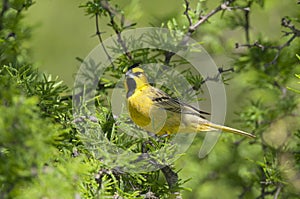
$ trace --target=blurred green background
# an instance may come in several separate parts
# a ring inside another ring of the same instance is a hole
[[[40,0],[29,10],[28,15],[25,19],[28,24],[34,27],[31,42],[28,44],[32,50],[33,61],[39,69],[55,76],[59,76],[68,86],[72,87],[75,74],[81,64],[74,58],[78,57],[83,58],[88,55],[91,50],[99,44],[98,40],[95,36],[95,21],[84,15],[84,11],[78,6],[84,1],[78,0],[65,0],[61,1],[49,0]],[[217,173],[227,172],[229,170],[246,174],[247,176],[248,168],[244,167],[222,168],[215,168],[219,172],[205,172],[221,162],[234,162],[228,142],[225,143],[221,140],[230,138],[222,138],[216,146],[208,158],[202,160],[198,159],[197,155],[202,139],[200,135],[195,141],[191,148],[187,151],[187,155],[183,157],[177,162],[178,168],[182,168],[180,174],[183,179],[192,178],[186,185],[186,187],[191,187],[194,191],[185,193],[188,198],[196,198],[200,195],[204,198],[210,198],[207,196],[222,196],[222,198],[231,198],[242,191],[237,189],[232,189],[234,182],[230,179],[219,181],[212,181],[205,184],[205,186],[199,186],[205,182],[198,179],[205,179],[205,175],[216,180],[222,176],[213,176]],[[183,11],[182,4],[182,0],[165,0],[120,0],[115,2],[124,10],[127,20],[138,23],[137,27],[156,26],[160,26],[162,22],[166,22],[173,17],[181,19]],[[264,36],[279,41],[282,37],[280,21],[282,17],[296,13],[299,9],[294,1],[268,0],[263,8],[257,7],[251,15],[251,23],[252,41],[263,32]],[[234,43],[238,42],[245,43],[243,30],[225,30],[219,33],[229,46],[215,48],[214,42],[220,41],[210,41],[201,35],[201,30],[195,36],[209,52],[218,66],[226,66],[230,67],[231,56],[227,51],[230,46],[230,52],[234,51]],[[228,121],[235,120],[234,111],[239,108],[246,100],[242,99],[241,92],[248,82],[247,80],[256,77],[241,75],[230,81],[227,87],[228,101]],[[260,156],[259,152],[260,150],[244,144],[240,147],[239,154],[246,153],[249,158],[256,158],[251,156]],[[111,36],[112,32],[106,26],[107,21],[101,21],[101,29],[104,39]],[[214,8],[217,4],[217,0],[208,1],[208,8]],[[214,20],[210,20],[211,25],[219,26]],[[271,97],[263,95],[263,98]],[[246,152],[252,150],[251,154]],[[294,85],[293,81],[289,84]],[[261,92],[256,94],[260,96]]]
[[[85,1],[79,0],[65,0],[61,1],[49,0],[41,0],[31,7],[25,20],[29,25],[34,27],[31,41],[29,45],[32,50],[33,60],[42,71],[58,76],[66,83],[70,86],[73,86],[74,76],[80,64],[74,57],[85,58],[91,50],[99,44],[98,40],[95,36],[96,31],[95,26],[95,22],[85,15],[84,10],[78,7]],[[150,26],[150,23],[160,26],[161,21],[167,20],[172,16],[180,15],[182,11],[181,1],[175,1],[170,8],[169,1],[154,1],[120,0],[115,2],[126,11],[125,15],[129,18],[130,21],[138,21],[138,27],[145,27]],[[100,21],[102,25],[101,29],[104,39],[110,36],[112,33],[106,25],[107,21]],[[133,12],[138,9],[140,12]],[[155,6],[159,4],[161,6]]]
[[[36,1],[35,5],[31,7],[25,20],[29,25],[34,27],[31,41],[28,45],[32,48],[33,61],[41,70],[59,77],[70,86],[73,86],[74,76],[80,64],[74,57],[85,58],[93,48],[99,44],[95,34],[95,22],[85,15],[84,10],[78,6],[85,1],[79,0],[65,0],[61,1],[49,0]],[[144,0],[119,0],[114,2],[125,10],[125,15],[128,21],[137,22],[137,27],[160,26],[162,22],[166,22],[173,17],[178,18],[182,20],[183,6],[182,8],[183,0],[172,0],[171,4],[169,0],[154,0],[150,1]],[[281,35],[280,28],[280,21],[282,17],[298,10],[290,1],[283,2],[278,0],[266,1],[265,9],[257,8],[252,14],[254,23],[251,26],[251,31],[258,32],[264,32],[265,36],[274,39],[280,39]],[[214,58],[218,66],[225,66],[229,64],[230,57],[226,54],[224,49],[218,49],[210,48],[209,42],[203,38],[204,46],[208,50],[214,50],[209,52]],[[224,30],[223,35],[225,40],[232,42],[232,49],[235,42],[243,42],[244,35],[241,30]],[[101,21],[102,27],[100,27],[103,34],[104,39],[108,37],[112,34],[106,25],[107,21]],[[215,0],[209,0],[207,7],[214,8],[219,1]],[[201,33],[199,33],[197,37],[201,37]],[[214,23],[212,19],[211,23]]]

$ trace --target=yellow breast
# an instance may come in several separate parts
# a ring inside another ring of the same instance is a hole
[[[153,104],[151,99],[147,96],[147,89],[145,86],[144,88],[137,90],[136,90],[134,94],[127,99],[128,111],[129,109],[130,116],[134,123],[141,127],[143,127],[149,125],[151,121],[149,112],[150,112],[152,104]]]
[[[127,99],[127,103],[130,116],[134,123],[147,131],[160,135],[170,134],[177,133],[180,125],[181,114],[173,113],[165,110],[154,105],[150,94],[152,94],[151,87],[143,87],[142,89],[136,90],[134,94]]]

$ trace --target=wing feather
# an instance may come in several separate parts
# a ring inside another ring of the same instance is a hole
[[[156,92],[155,97],[152,97],[152,101],[153,101],[155,105],[168,111],[170,111],[176,113],[187,114],[196,115],[204,119],[206,118],[202,115],[209,115],[209,113],[199,110],[196,108],[177,99],[171,97],[159,89],[153,88],[154,89],[153,91],[155,94]]]

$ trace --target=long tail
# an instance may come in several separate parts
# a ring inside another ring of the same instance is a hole
[[[255,138],[256,136],[249,133],[245,132],[241,130],[235,129],[233,128],[220,125],[209,122],[209,123],[200,124],[205,126],[208,127],[207,131],[212,130],[216,130],[216,129],[231,133],[237,134],[252,138]],[[203,127],[202,128],[203,130]]]

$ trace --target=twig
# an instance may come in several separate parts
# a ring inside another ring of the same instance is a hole
[[[247,6],[248,9],[244,9],[245,23],[244,27],[245,31],[245,35],[246,41],[248,44],[250,41],[250,36],[249,32],[250,26],[250,8],[253,2],[254,1],[249,1],[249,2]]]
[[[175,52],[166,51],[165,54],[165,60],[164,61],[165,65],[168,65],[170,62],[172,58],[175,54]]]
[[[106,10],[109,16],[111,25],[113,29],[117,35],[117,40],[118,42],[121,46],[125,54],[129,60],[133,60],[130,52],[129,52],[124,40],[123,40],[121,35],[121,31],[114,19],[114,18],[118,12],[116,12],[114,8],[112,8],[108,2],[109,1],[103,0],[101,0],[100,3],[103,9],[104,8]],[[124,18],[122,15],[121,20],[124,20]]]
[[[246,197],[244,196],[250,191],[251,191],[252,186],[246,186],[248,187],[243,187],[243,191],[242,192],[238,197],[238,199],[242,199]]]
[[[195,32],[198,27],[205,22],[210,18],[216,14],[221,11],[227,10],[231,11],[232,10],[241,10],[245,12],[245,23],[244,27],[245,31],[245,35],[247,43],[249,43],[250,39],[249,30],[250,26],[249,24],[249,20],[250,14],[249,16],[250,11],[250,8],[252,4],[252,1],[250,1],[246,7],[241,7],[237,6],[231,7],[230,4],[231,4],[236,0],[228,0],[224,2],[218,6],[206,15],[202,16],[200,16],[198,21],[194,24],[193,23],[191,18],[188,12],[190,9],[189,4],[190,6],[190,2],[188,0],[184,0],[186,8],[184,12],[184,14],[186,17],[188,21],[189,25],[188,31],[185,37],[182,42],[182,45],[185,45],[192,33]]]
[[[199,26],[205,22],[211,17],[217,13],[223,10],[227,10],[231,8],[228,6],[236,0],[228,0],[221,4],[206,15],[205,16],[201,16],[199,20],[194,24],[190,26],[189,27],[188,32],[190,37],[190,34],[194,32]]]
[[[260,183],[261,185],[261,194],[258,198],[257,196],[257,199],[262,198],[264,198],[266,190],[265,191],[266,187],[266,184],[264,183]],[[262,182],[266,181],[266,177],[267,178],[264,172],[264,169],[260,166],[259,168],[262,174],[261,177],[261,182]]]
[[[220,73],[218,73],[214,76],[213,77],[209,76],[208,76],[200,83],[202,84],[206,83],[208,81],[213,81],[218,82],[220,81],[220,77],[222,73],[230,72],[234,72],[234,69],[232,68],[227,69],[223,69],[221,66],[219,69],[218,67],[218,72]]]
[[[170,189],[174,188],[176,185],[178,181],[178,174],[173,171],[169,166],[166,166],[161,169],[161,170],[163,173],[165,177]]]
[[[235,43],[235,48],[245,47],[250,48],[257,47],[262,49],[260,50],[265,50],[266,47],[261,44],[257,41],[252,44],[243,44]]]
[[[99,40],[99,42],[101,45],[109,61],[114,68],[114,65],[111,57],[107,51],[105,45],[104,47],[102,36],[101,37],[102,33],[100,32],[99,21],[98,17],[99,17],[98,13],[97,12],[95,16],[96,30],[96,34]]]
[[[226,10],[230,8],[229,5],[235,1],[236,0],[230,0],[226,1],[217,7],[206,15],[202,16],[200,16],[198,21],[194,24],[193,23],[191,18],[188,12],[190,9],[190,3],[188,0],[184,0],[185,4],[185,9],[184,14],[187,18],[189,25],[189,27],[186,34],[185,35],[179,45],[181,46],[185,46],[193,32],[195,32],[198,27],[205,22],[214,15],[219,12],[223,10]],[[164,62],[166,65],[169,64],[172,58],[176,53],[174,52],[166,52],[165,54],[165,58]]]
[[[221,81],[220,76],[223,74],[221,73],[234,72],[234,69],[232,68],[227,69],[223,69],[221,66],[219,69],[218,67],[218,73],[214,76],[207,76],[205,79],[201,80],[197,81],[199,80],[195,80],[192,82],[200,82],[200,84],[198,85],[194,84],[194,86],[186,90],[183,94],[186,94],[192,92],[196,90],[197,91],[201,88],[201,84],[202,85],[209,81],[218,82],[220,82]]]
[[[282,187],[282,186],[280,183],[279,186],[278,186],[274,196],[274,199],[278,199],[278,197],[281,191]]]
[[[295,27],[291,22],[290,20],[285,17],[283,19],[282,17],[281,24],[282,26],[288,28],[292,31],[292,34],[297,34],[295,35],[300,36],[300,30]]]
[[[227,10],[232,9],[228,6],[236,0],[228,0],[218,6],[206,15],[202,16],[200,16],[198,21],[197,22],[193,24],[192,20],[188,12],[190,9],[190,3],[188,0],[184,0],[185,4],[185,9],[184,14],[187,18],[189,25],[189,27],[186,34],[185,35],[179,45],[181,46],[185,46],[187,43],[190,37],[196,30],[201,25],[217,13],[223,10]],[[169,64],[171,60],[171,58],[177,53],[173,52],[166,52],[165,55],[165,61],[164,59],[165,64]]]
[[[184,12],[184,14],[187,18],[189,25],[190,26],[192,26],[193,25],[192,20],[188,12],[190,11],[190,2],[188,0],[184,0],[185,2],[185,8],[186,8]]]
[[[276,64],[281,53],[284,48],[289,46],[297,37],[300,37],[300,29],[297,29],[291,22],[291,21],[286,18],[282,18],[281,23],[282,26],[289,29],[290,31],[291,32],[284,31],[284,36],[292,35],[286,42],[281,45],[277,46],[263,46],[265,45],[258,43],[260,42],[256,42],[252,44],[242,44],[236,43],[235,46],[236,48],[243,47],[251,48],[255,47],[259,47],[263,51],[267,49],[273,49],[277,50],[277,51],[272,61],[264,65],[267,66]]]

